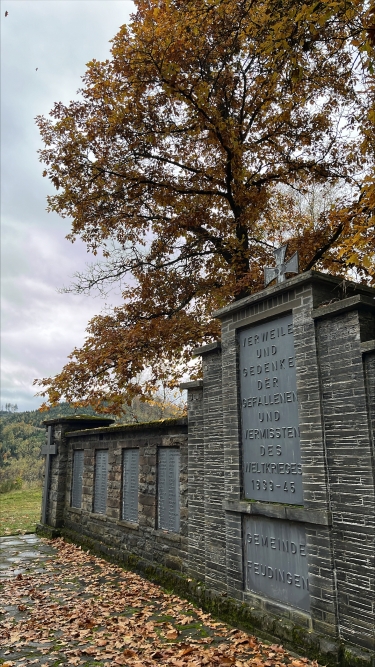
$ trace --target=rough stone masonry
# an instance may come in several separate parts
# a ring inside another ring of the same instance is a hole
[[[375,471],[374,448],[375,402],[375,289],[310,271],[230,305],[214,314],[222,323],[221,340],[196,350],[194,355],[202,357],[203,380],[181,384],[188,394],[188,419],[168,420],[147,424],[114,426],[111,421],[84,417],[45,421],[50,431],[43,521],[38,530],[64,535],[121,561],[159,582],[170,585],[213,612],[252,631],[262,633],[327,664],[375,667]]]

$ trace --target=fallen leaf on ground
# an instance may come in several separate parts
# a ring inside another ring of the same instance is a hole
[[[3,583],[4,608],[4,604],[11,609],[3,620],[1,642],[3,660],[8,655],[13,658],[15,651],[24,646],[32,646],[27,665],[51,665],[51,659],[73,666],[98,664],[108,667],[265,667],[319,667],[316,663],[304,658],[293,657],[279,644],[264,644],[254,636],[224,624],[181,598],[167,593],[157,586],[133,573],[111,564],[59,539],[41,544],[49,544],[57,551],[54,557],[43,556],[43,570],[37,561],[31,562],[27,576],[13,577]],[[12,667],[15,663],[10,660],[1,667]],[[17,661],[17,667],[26,667],[25,663]],[[28,611],[19,618],[18,611]]]
[[[164,634],[167,639],[175,639],[178,637],[179,633],[177,630],[173,629],[174,630],[170,630]]]

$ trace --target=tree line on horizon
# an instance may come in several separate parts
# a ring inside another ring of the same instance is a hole
[[[44,471],[44,457],[41,452],[42,448],[46,441],[46,429],[43,423],[45,420],[72,416],[83,413],[92,416],[102,416],[91,407],[87,406],[83,409],[74,408],[65,403],[60,404],[46,411],[35,410],[20,412],[5,410],[0,410],[0,494],[19,488],[26,484],[27,486],[41,485]],[[184,409],[181,403],[174,403],[162,396],[150,403],[146,403],[134,398],[131,406],[125,406],[122,415],[113,417],[117,423],[126,423],[145,422],[180,416]]]

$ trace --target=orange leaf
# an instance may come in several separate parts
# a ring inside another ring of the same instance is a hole
[[[179,633],[176,629],[174,629],[169,631],[165,634],[165,637],[168,639],[175,639],[178,637]]]
[[[191,654],[194,650],[194,648],[192,647],[187,647],[180,651],[180,654],[179,652],[178,657],[182,657]]]

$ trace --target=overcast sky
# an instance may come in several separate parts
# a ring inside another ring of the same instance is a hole
[[[73,348],[82,344],[87,323],[91,317],[103,309],[105,302],[99,298],[57,293],[58,288],[68,284],[75,271],[84,269],[85,263],[93,259],[79,240],[73,245],[64,238],[71,228],[68,221],[46,211],[46,195],[51,192],[49,183],[42,175],[42,167],[36,154],[42,143],[34,120],[37,114],[47,114],[56,101],[68,102],[75,97],[87,62],[93,58],[103,60],[109,56],[110,40],[122,24],[126,23],[134,5],[128,0],[1,0],[1,191],[2,319],[1,323],[2,343],[2,367],[1,405],[17,403],[19,411],[38,408],[42,399],[34,397],[33,379],[56,374],[62,367]]]

